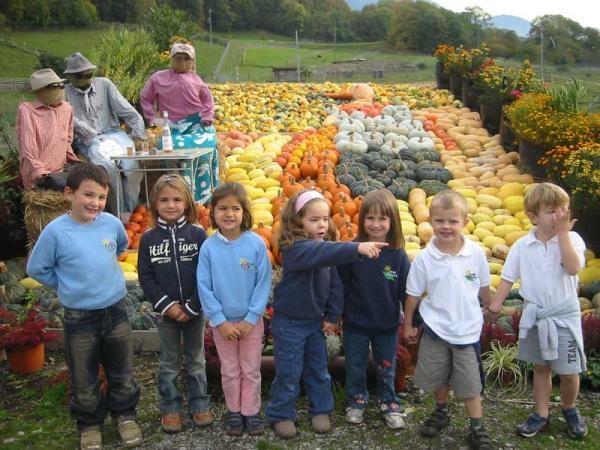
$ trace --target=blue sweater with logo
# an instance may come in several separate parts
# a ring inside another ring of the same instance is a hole
[[[27,272],[30,276],[46,286],[56,289],[61,304],[68,308],[89,310],[102,309],[115,304],[126,295],[126,289],[124,275],[117,261],[117,255],[127,250],[128,239],[122,223],[115,217],[107,213],[101,213],[90,224],[82,224],[75,221],[67,214],[61,216],[49,223],[43,230],[30,255],[27,266]]]
[[[347,262],[358,261],[362,258],[358,252],[358,243],[338,243],[305,239],[296,241],[288,248],[282,250],[283,260],[283,273],[281,281],[274,289],[274,300],[273,305],[275,313],[294,319],[323,319],[331,323],[337,322],[341,316],[344,301],[343,290],[336,266]]]
[[[338,268],[343,283],[345,300],[343,319],[344,330],[381,334],[395,334],[399,325],[401,306],[405,299],[406,281],[411,263],[403,249],[383,249],[378,259],[370,259],[343,265]]]

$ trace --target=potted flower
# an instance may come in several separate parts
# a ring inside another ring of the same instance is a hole
[[[596,251],[600,251],[600,235],[597,230],[600,217],[600,142],[587,142],[569,146],[558,146],[545,153],[539,162],[546,169],[550,180],[564,187],[570,194],[571,207],[578,221],[575,226],[576,230],[583,236],[587,244]]]
[[[462,92],[462,82],[464,74],[467,72],[470,62],[470,52],[461,45],[454,50],[454,52],[448,54],[446,60],[444,67],[449,76],[450,88],[451,91],[457,98],[461,96]]]
[[[454,47],[444,44],[440,44],[433,53],[437,60],[435,71],[437,87],[439,89],[450,89],[449,79],[449,75],[445,67],[448,60],[449,55],[455,52]]]
[[[8,361],[11,372],[19,374],[28,374],[33,373],[41,369],[44,365],[45,343],[57,338],[57,333],[45,331],[49,322],[41,316],[37,310],[32,308],[21,316],[4,309],[0,310],[0,348],[6,351]]]

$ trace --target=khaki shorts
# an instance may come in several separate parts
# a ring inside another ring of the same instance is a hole
[[[424,333],[423,334],[419,345],[418,360],[415,375],[415,382],[417,386],[427,392],[434,392],[446,385],[451,385],[457,397],[468,399],[478,397],[482,389],[480,368],[476,352],[473,346],[458,347]]]
[[[580,355],[575,340],[570,331],[564,327],[557,327],[558,335],[558,359],[554,360],[544,360],[541,353],[538,334],[538,327],[534,326],[528,331],[526,339],[519,339],[519,346],[518,359],[540,365],[549,365],[554,373],[561,375],[569,375],[581,373],[582,369]]]

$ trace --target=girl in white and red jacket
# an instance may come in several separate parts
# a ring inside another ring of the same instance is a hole
[[[158,328],[160,344],[159,375],[159,407],[162,415],[161,424],[164,431],[173,433],[181,431],[183,422],[181,414],[182,398],[177,386],[182,356],[180,343],[183,336],[183,349],[187,378],[188,399],[194,423],[199,426],[209,425],[214,419],[208,408],[208,402],[204,348],[204,322],[196,282],[196,274],[200,247],[206,238],[204,230],[195,224],[197,216],[193,197],[184,179],[178,174],[163,175],[156,183],[150,197],[149,211],[155,224],[152,229],[143,234],[139,245],[138,266],[139,280],[144,293],[153,304],[156,312],[161,313]]]

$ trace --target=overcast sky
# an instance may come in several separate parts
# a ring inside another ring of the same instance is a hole
[[[466,7],[479,6],[492,16],[505,14],[518,16],[530,21],[536,17],[548,14],[559,14],[574,20],[581,24],[582,26],[600,29],[600,1],[596,0],[477,0],[473,1],[469,0],[434,0],[436,3],[445,8],[457,12],[462,12]]]

